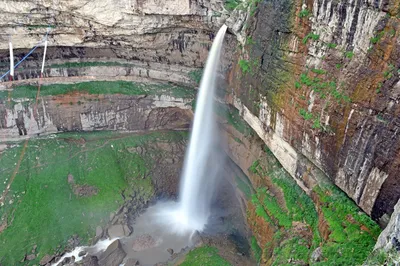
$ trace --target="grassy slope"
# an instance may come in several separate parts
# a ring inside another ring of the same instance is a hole
[[[88,82],[84,82],[72,84],[63,84],[41,85],[40,96],[59,95],[75,92],[85,92],[91,94],[113,94],[136,95],[167,95],[182,98],[193,98],[195,94],[195,90],[191,88],[177,86],[169,84],[148,84],[126,81],[92,81]],[[11,96],[13,98],[24,98],[35,99],[37,91],[37,86],[27,85],[18,86],[13,89]],[[8,91],[0,91],[0,100],[4,100],[8,99]]]
[[[5,206],[0,207],[0,216],[7,215],[10,226],[0,234],[0,264],[5,265],[17,265],[25,253],[29,254],[34,244],[38,245],[39,259],[48,253],[52,254],[57,245],[65,246],[68,239],[74,234],[78,234],[85,243],[94,235],[95,227],[106,223],[111,212],[115,211],[123,202],[121,194],[123,190],[129,191],[133,190],[145,199],[149,199],[154,194],[150,176],[143,179],[152,165],[151,157],[142,157],[134,152],[128,152],[128,148],[144,145],[148,142],[163,141],[171,142],[186,137],[185,133],[176,132],[164,133],[155,133],[139,136],[126,136],[118,139],[114,133],[101,132],[82,134],[61,134],[53,139],[39,139],[30,141],[18,175],[13,183]],[[0,191],[4,189],[6,180],[10,178],[21,150],[21,145],[7,150],[0,159]],[[96,196],[81,198],[74,195],[66,179],[69,173],[73,174],[76,184],[86,184],[97,187],[99,191]],[[77,143],[82,136],[86,141],[84,145]],[[13,203],[9,204],[11,199]]]
[[[249,170],[255,174],[271,179],[272,183],[284,193],[285,207],[280,206],[277,201],[270,193],[266,187],[257,188],[257,193],[252,195],[252,202],[255,206],[257,215],[264,218],[267,222],[275,225],[279,230],[275,232],[274,240],[261,249],[268,249],[272,246],[274,247],[272,265],[290,265],[289,261],[300,261],[314,265],[358,265],[363,263],[372,250],[380,231],[379,226],[364,213],[342,192],[333,185],[324,187],[316,186],[314,190],[319,199],[323,217],[327,222],[330,234],[328,240],[323,240],[320,236],[318,228],[318,215],[313,202],[284,170],[267,148],[266,155],[268,163],[268,172],[260,161],[255,161]],[[312,239],[305,241],[302,237],[296,236],[293,230],[294,221],[305,223],[312,233]],[[322,247],[322,261],[315,263],[310,260],[311,252],[320,246]],[[256,246],[252,249],[255,254],[259,253]]]
[[[218,249],[214,247],[206,246],[202,246],[191,251],[186,255],[185,260],[183,263],[179,264],[181,266],[227,266],[232,265],[224,259],[218,255]]]

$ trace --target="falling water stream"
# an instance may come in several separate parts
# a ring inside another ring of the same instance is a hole
[[[218,160],[216,162],[214,150],[217,139],[216,122],[214,111],[214,99],[216,83],[216,77],[220,59],[220,54],[227,26],[223,25],[220,29],[216,36],[209,54],[200,85],[196,104],[196,108],[189,146],[186,154],[180,188],[179,195],[179,201],[175,208],[167,208],[159,214],[172,219],[171,224],[177,233],[187,232],[202,231],[207,223],[210,213],[211,202],[215,190],[215,186],[217,179],[217,174]]]
[[[217,70],[219,65],[220,56],[223,40],[227,27],[223,25],[216,36],[209,55],[201,82],[198,95],[193,127],[188,151],[186,155],[181,184],[180,193],[180,209],[182,222],[184,226],[190,229],[201,231],[206,223],[210,213],[210,202],[214,193],[215,187],[215,175],[216,171],[209,167],[214,163],[209,161],[213,159],[213,150],[215,147],[216,124],[214,110],[214,100]]]

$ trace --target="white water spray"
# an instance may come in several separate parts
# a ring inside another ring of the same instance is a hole
[[[217,34],[211,48],[201,82],[197,98],[195,116],[188,149],[186,154],[179,195],[179,201],[177,205],[161,209],[160,219],[167,223],[172,227],[171,229],[179,233],[189,233],[197,230],[202,231],[207,223],[210,214],[211,202],[216,184],[218,164],[221,163],[214,158],[214,150],[216,146],[216,123],[214,111],[214,100],[216,81],[216,77],[220,59],[220,54],[227,26],[223,25]]]

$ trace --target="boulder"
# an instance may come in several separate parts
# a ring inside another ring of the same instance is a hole
[[[381,233],[377,240],[374,250],[378,249],[382,249],[387,252],[388,251],[392,249],[397,249],[395,250],[400,251],[400,241],[399,243],[400,235],[400,201],[399,199],[397,203],[395,206],[394,211],[387,226],[386,227]]]
[[[312,253],[311,256],[311,261],[315,262],[319,262],[321,260],[322,256],[322,251],[321,247],[316,248]]]
[[[71,263],[72,262],[71,257],[66,257],[66,259],[65,257],[61,263],[61,265],[66,265]]]
[[[31,254],[26,256],[26,260],[30,261],[35,259],[36,257],[36,255],[35,254]]]
[[[193,234],[190,240],[193,245],[201,245],[203,242],[202,238],[199,232],[199,231],[196,230]]]
[[[132,232],[128,225],[124,224],[123,226],[124,232],[124,236],[129,236]]]
[[[117,238],[125,236],[124,228],[121,224],[117,224],[112,226],[108,229],[108,234],[111,239]]]
[[[172,248],[168,248],[167,251],[168,253],[172,255],[174,252]]]
[[[83,263],[79,265],[90,266],[99,266],[98,258],[95,256],[86,256],[81,262]]]
[[[125,251],[123,249],[121,244],[119,240],[115,240],[112,244],[110,244],[103,254],[100,255],[100,259],[99,264],[102,266],[119,266],[122,262],[126,255]]]
[[[133,258],[129,258],[125,263],[124,266],[135,266],[139,265],[139,261],[138,260]]]
[[[158,239],[154,239],[151,235],[147,234],[144,234],[139,236],[133,241],[132,248],[135,251],[140,251],[144,250],[158,246],[160,242]]]
[[[55,256],[51,256],[47,254],[40,260],[39,264],[43,266],[49,263],[54,257]]]
[[[83,250],[79,252],[78,255],[79,257],[83,257],[84,256],[87,254],[87,251]]]
[[[96,237],[101,237],[103,234],[103,230],[101,226],[97,226],[96,229]]]

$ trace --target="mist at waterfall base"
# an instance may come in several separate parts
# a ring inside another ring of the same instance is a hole
[[[211,204],[215,191],[223,159],[217,149],[219,140],[219,135],[216,126],[216,120],[214,110],[214,101],[217,71],[219,66],[220,56],[223,40],[227,28],[224,24],[220,29],[215,38],[209,54],[200,85],[197,98],[193,125],[189,144],[185,158],[179,193],[179,198],[178,202],[169,202],[159,203],[154,206],[154,218],[157,223],[162,223],[173,232],[177,234],[190,234],[196,231],[203,231],[210,215]]]

